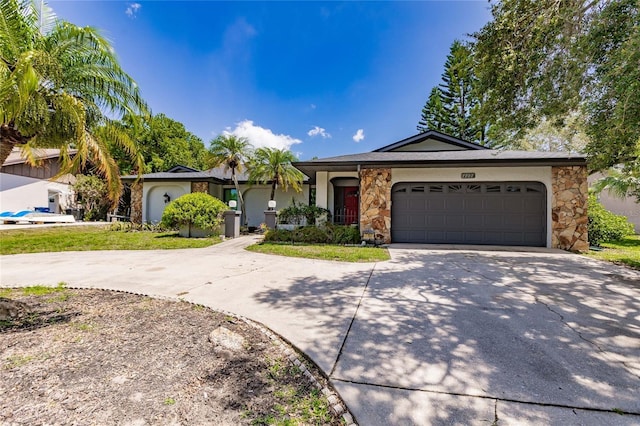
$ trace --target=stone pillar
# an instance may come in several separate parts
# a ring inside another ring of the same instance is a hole
[[[142,207],[143,189],[143,185],[141,181],[131,184],[131,203],[130,222],[138,224],[142,224]]]
[[[209,193],[209,183],[207,182],[191,182],[191,192],[194,193]]]
[[[386,168],[382,169],[364,169],[360,171],[360,232],[362,233],[368,230],[373,230],[375,235],[375,240],[387,243],[391,243],[391,169]]]
[[[584,252],[589,250],[587,225],[588,221],[587,212],[588,187],[586,166],[558,166],[552,168],[552,247],[577,252]]]
[[[276,227],[276,211],[274,210],[268,210],[264,211],[265,218],[265,222],[266,226],[270,229],[275,229]]]
[[[225,237],[230,238],[235,238],[239,237],[240,233],[240,220],[241,212],[234,210],[228,210],[223,213],[224,217],[225,229]]]

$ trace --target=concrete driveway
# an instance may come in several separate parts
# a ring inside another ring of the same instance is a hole
[[[351,264],[295,259],[249,253],[242,249],[253,240],[245,237],[205,249],[161,251],[49,253],[0,257],[0,277],[3,286],[67,283],[71,286],[109,288],[169,297],[180,297],[260,321],[304,351],[326,372],[360,425],[455,424],[640,424],[640,273],[567,253],[548,250],[529,252],[488,251],[391,246],[392,261],[373,264]]]

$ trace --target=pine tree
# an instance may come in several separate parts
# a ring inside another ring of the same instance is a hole
[[[487,126],[479,115],[480,98],[477,94],[475,88],[476,77],[474,73],[472,48],[468,45],[456,40],[452,45],[444,67],[441,85],[432,88],[428,99],[422,111],[421,119],[418,124],[417,129],[422,132],[429,130],[436,130],[466,140],[483,144],[487,144],[486,135]]]
[[[420,132],[425,132],[429,130],[435,130],[445,132],[444,127],[443,117],[445,113],[442,101],[442,91],[437,87],[433,87],[426,103],[422,110],[422,115],[417,127]]]

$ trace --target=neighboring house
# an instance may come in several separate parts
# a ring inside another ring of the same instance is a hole
[[[330,209],[337,220],[344,223],[358,223],[362,234],[373,233],[378,241],[400,243],[477,244],[553,247],[575,251],[588,251],[587,226],[587,172],[585,156],[566,153],[518,151],[496,151],[434,131],[427,131],[367,153],[340,156],[293,163],[310,178],[309,184],[315,188],[316,205]]]
[[[626,216],[630,222],[634,224],[636,234],[640,234],[640,203],[636,202],[635,197],[629,197],[621,198],[611,194],[608,190],[604,190],[597,196],[604,208],[616,214]],[[601,173],[596,173],[589,176],[588,180],[590,187],[598,180],[605,176]]]
[[[206,171],[200,171],[183,166],[177,166],[165,172],[153,173],[142,175],[140,181],[136,182],[137,176],[122,176],[122,181],[131,185],[131,221],[138,223],[157,223],[161,220],[164,209],[169,202],[185,194],[195,192],[205,192],[227,203],[231,200],[237,200],[237,194],[229,171],[225,172],[223,165]],[[243,173],[236,173],[245,203],[248,226],[257,227],[265,221],[264,211],[267,210],[271,185],[249,184],[247,175]],[[279,209],[288,206],[293,198],[298,202],[309,203],[309,185],[304,184],[302,191],[298,193],[291,189],[283,192],[279,187],[276,193],[275,200]],[[237,210],[242,209],[238,203]]]
[[[64,213],[66,209],[73,207],[74,197],[72,186],[75,181],[74,176],[69,174],[63,175],[54,179],[60,172],[60,151],[56,149],[42,149],[35,152],[39,162],[39,166],[31,166],[22,154],[19,148],[14,148],[0,170],[0,211],[14,211],[40,209],[47,209],[53,213]]]

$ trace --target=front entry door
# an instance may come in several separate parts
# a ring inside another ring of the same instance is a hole
[[[358,223],[358,206],[359,202],[358,197],[358,187],[344,187],[343,197],[343,204],[345,208],[345,225],[349,225]]]

